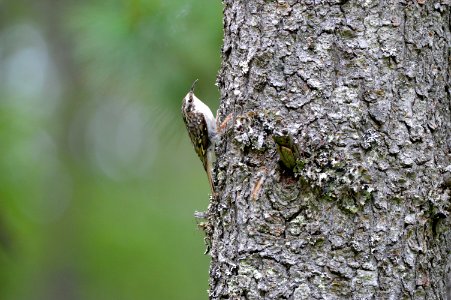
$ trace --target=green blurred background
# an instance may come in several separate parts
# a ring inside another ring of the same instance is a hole
[[[166,299],[207,299],[209,259],[203,253],[205,249],[202,233],[197,227],[193,212],[207,208],[209,190],[207,178],[187,136],[180,113],[181,100],[195,79],[200,78],[195,93],[216,111],[220,94],[213,84],[220,65],[220,49],[222,38],[222,6],[219,0],[102,0],[80,1],[58,0],[0,0],[0,299]]]

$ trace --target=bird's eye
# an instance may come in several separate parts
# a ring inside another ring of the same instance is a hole
[[[193,99],[190,97],[188,100],[189,103],[192,103]]]

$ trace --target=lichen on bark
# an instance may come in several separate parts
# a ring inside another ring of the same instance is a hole
[[[451,43],[449,2],[445,1],[293,1],[261,1],[225,0],[224,5],[224,42],[218,83],[221,93],[220,119],[233,115],[220,136],[216,149],[217,160],[215,170],[217,194],[212,198],[208,212],[211,246],[210,299],[445,299],[451,247],[449,184],[451,136],[449,48]],[[273,138],[283,132],[296,145],[296,149],[288,147],[297,160],[280,158],[280,140]]]

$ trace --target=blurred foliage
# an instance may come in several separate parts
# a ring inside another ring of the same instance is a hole
[[[192,0],[103,0],[81,1],[55,0],[26,1],[22,0],[0,1],[0,299],[207,299],[208,277],[208,257],[204,255],[203,233],[197,228],[193,215],[194,210],[205,210],[208,204],[208,181],[188,139],[180,114],[181,100],[195,79],[200,78],[196,93],[217,111],[219,95],[214,83],[220,64],[220,49],[222,37],[222,9],[220,1]]]

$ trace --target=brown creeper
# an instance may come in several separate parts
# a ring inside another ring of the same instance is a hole
[[[214,194],[214,188],[212,178],[212,162],[214,154],[214,146],[216,135],[216,120],[208,106],[206,105],[194,95],[194,87],[198,80],[196,80],[188,93],[184,98],[182,102],[182,115],[192,143],[197,154],[201,160],[208,177],[209,182],[212,194]]]

